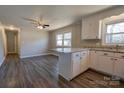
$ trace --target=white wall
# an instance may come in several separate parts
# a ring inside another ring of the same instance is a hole
[[[1,65],[4,59],[4,45],[3,40],[2,31],[0,27],[0,65]]]
[[[31,28],[33,29],[29,28],[22,28],[20,33],[21,35],[20,34],[21,41],[21,45],[20,43],[21,47],[20,45],[21,49],[21,58],[27,57],[40,55],[45,54],[48,48],[48,41],[49,37],[48,36],[48,32],[40,30],[38,32],[38,29]]]

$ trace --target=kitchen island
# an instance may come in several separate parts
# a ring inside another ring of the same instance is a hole
[[[77,76],[88,69],[89,67],[88,68],[89,64],[89,49],[79,48],[58,48],[54,49],[50,49],[53,51],[58,53],[59,57],[59,75],[63,77],[64,78],[69,81],[73,79],[73,78]]]

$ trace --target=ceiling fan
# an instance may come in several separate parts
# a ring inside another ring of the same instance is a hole
[[[42,18],[36,18],[38,19],[30,18],[23,18],[24,20],[29,21],[33,24],[36,25],[34,26],[40,29],[43,29],[50,26],[49,24],[45,24],[42,22]]]

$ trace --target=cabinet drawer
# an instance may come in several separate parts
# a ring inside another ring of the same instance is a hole
[[[80,52],[74,52],[76,53],[72,53],[72,60],[79,59],[80,59]]]
[[[86,51],[82,51],[81,54],[81,56],[87,55],[89,53]]]
[[[108,56],[113,57],[114,55],[114,53],[110,52],[99,51],[98,54],[102,56]]]
[[[113,74],[114,65],[114,61],[112,60],[114,57],[103,56],[99,56],[99,70],[101,71],[109,74]]]
[[[124,53],[115,53],[115,57],[120,58],[124,58]]]

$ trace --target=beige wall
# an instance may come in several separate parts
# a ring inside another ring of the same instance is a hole
[[[73,23],[72,25],[62,28],[60,28],[60,29],[49,32],[49,38],[50,36],[49,41],[49,48],[53,48],[57,47],[55,45],[55,36],[57,32],[68,31],[70,31],[71,29],[72,33],[72,47],[88,47],[86,46],[91,47],[93,47],[98,46],[96,47],[101,47],[101,40],[81,40],[81,33],[82,35],[81,30],[81,22],[79,22],[79,24],[74,25]],[[95,23],[96,27],[99,26],[99,20],[103,19],[107,17],[113,16],[114,15],[118,15],[124,12],[124,6],[117,6],[119,7],[110,8],[112,9],[102,11],[85,17],[87,19],[91,19],[88,21],[93,21]]]
[[[4,56],[4,45],[2,33],[2,29],[0,27],[0,65],[1,65],[5,57]]]
[[[22,58],[27,57],[36,56],[44,54],[47,50],[48,48],[48,40],[49,36],[48,38],[48,33],[47,31],[43,31],[36,28],[35,30],[35,28],[27,27],[23,27],[22,29],[21,27],[21,30],[20,35],[21,33],[20,37],[21,41],[20,39],[21,43],[20,41],[21,45],[20,43],[21,47],[20,45],[21,49],[21,56]]]
[[[48,33],[47,31],[43,31],[36,28],[28,27],[21,27],[20,33],[19,36],[20,40],[18,48],[19,46],[20,50],[19,48],[20,52],[20,57],[23,58],[27,57],[38,56],[44,54],[46,54],[48,47],[48,42],[49,36],[48,38]],[[2,45],[4,41],[3,40],[1,36],[0,38],[0,42],[1,46],[0,44],[0,56],[5,55],[4,53],[4,49],[3,48],[5,47],[1,47],[4,45]],[[6,41],[6,36],[4,36],[6,34],[3,34],[5,41]],[[10,42],[13,41],[11,37],[9,38]],[[1,51],[3,51],[3,54],[1,54],[2,53]],[[12,49],[11,49],[9,50],[14,50]],[[5,44],[6,47],[6,42]],[[2,60],[1,58],[0,61]],[[2,34],[2,31],[1,32]]]
[[[93,45],[101,41],[97,40],[81,40],[81,29],[82,25],[81,27],[81,22],[77,22],[79,23],[73,24],[72,25],[59,29],[54,31],[50,31],[49,34],[49,48],[56,48],[56,34],[60,32],[64,32],[67,31],[65,32],[71,31],[72,33],[72,48],[78,48],[83,47],[87,45]]]
[[[54,31],[50,31],[49,34],[49,48],[55,48],[56,46],[56,34],[62,32],[72,32],[72,47],[80,47],[80,42],[81,32],[81,28],[80,21],[79,23],[68,26]]]

